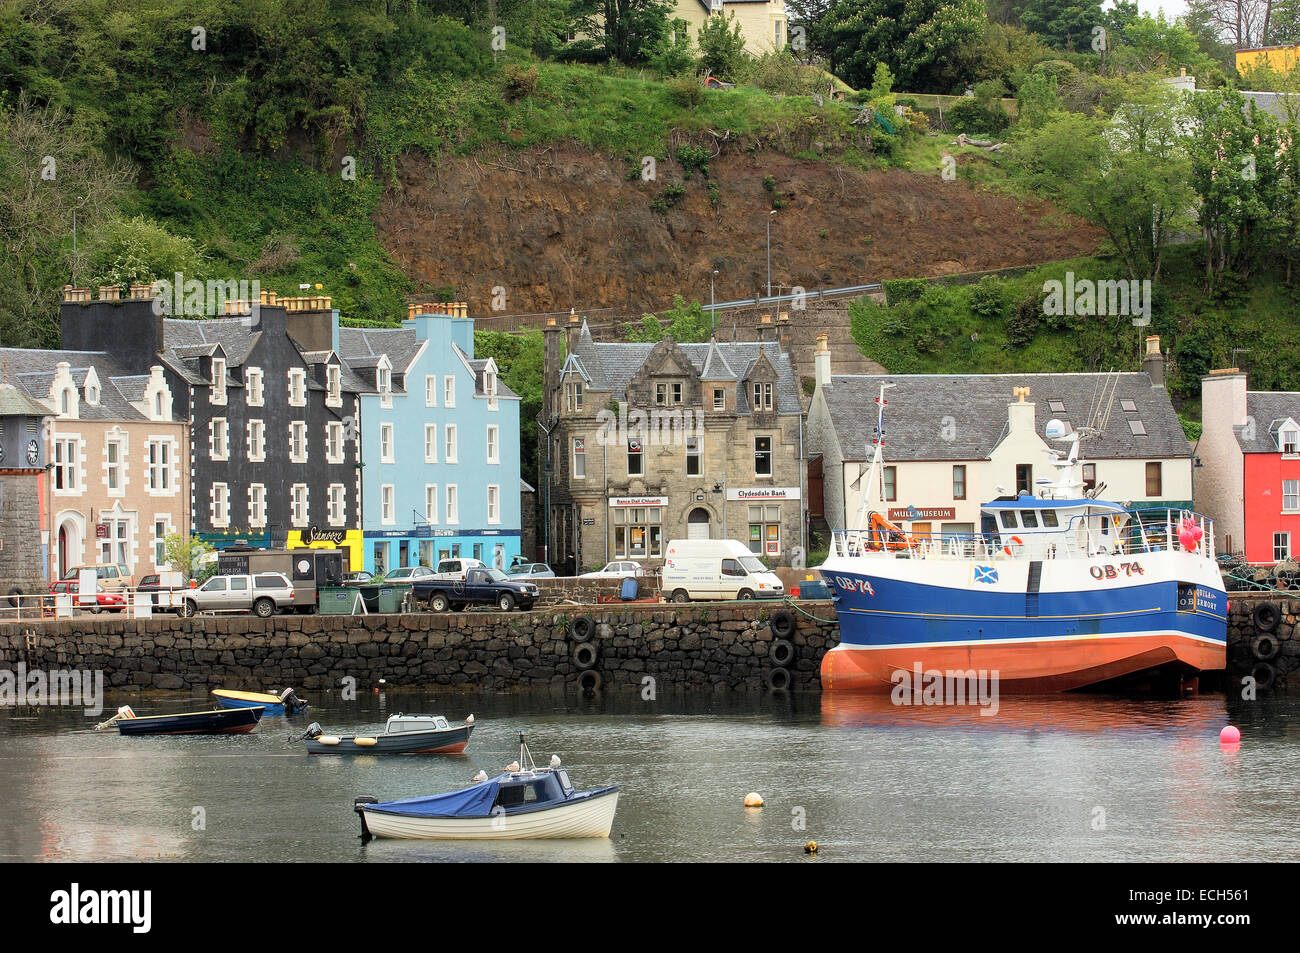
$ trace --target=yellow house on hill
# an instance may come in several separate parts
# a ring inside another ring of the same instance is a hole
[[[1236,52],[1236,67],[1239,74],[1258,68],[1266,63],[1275,71],[1281,73],[1289,73],[1300,64],[1300,43],[1292,46],[1274,46],[1240,50]]]
[[[671,16],[685,21],[689,24],[693,38],[697,38],[699,30],[711,15],[727,16],[733,13],[743,35],[747,52],[755,55],[784,48],[789,41],[787,18],[784,0],[676,0],[676,8]]]

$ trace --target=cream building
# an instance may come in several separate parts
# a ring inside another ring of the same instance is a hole
[[[755,55],[784,48],[789,41],[788,23],[784,0],[678,0],[671,16],[689,23],[692,40],[697,42],[699,30],[711,15],[727,16],[733,13],[746,42],[746,51]]]
[[[1112,374],[916,375],[831,375],[831,355],[821,339],[815,356],[816,388],[807,421],[807,453],[821,456],[823,516],[830,529],[857,528],[861,510],[874,510],[916,533],[977,533],[982,504],[998,497],[1032,493],[1058,478],[1054,452],[1068,445],[1042,437],[1048,420],[1058,419],[1074,430],[1097,418],[1100,397]],[[1144,372],[1114,375],[1114,396],[1102,435],[1082,442],[1082,480],[1102,498],[1139,508],[1157,506],[1190,507],[1192,496],[1190,447],[1163,384],[1163,363],[1156,338]],[[876,402],[882,382],[895,385],[886,390],[884,464],[878,486],[867,485],[876,427]],[[810,465],[810,499],[818,498],[812,475],[818,469]]]

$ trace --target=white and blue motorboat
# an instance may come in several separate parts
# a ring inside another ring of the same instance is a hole
[[[576,791],[558,757],[553,756],[548,768],[536,768],[521,731],[519,760],[495,778],[481,780],[459,791],[384,803],[371,796],[356,797],[353,805],[361,820],[363,841],[374,837],[425,839],[609,838],[618,800],[618,786]]]

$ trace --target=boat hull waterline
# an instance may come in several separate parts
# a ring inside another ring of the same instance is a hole
[[[320,737],[307,739],[307,753],[312,754],[456,754],[463,753],[469,742],[474,726],[467,724],[425,732],[406,732],[394,735],[379,733],[372,736],[339,736],[336,744],[323,743]],[[374,745],[356,744],[359,738],[373,737]]]
[[[404,839],[473,839],[477,840],[603,838],[609,837],[617,807],[618,787],[594,792],[584,797],[540,810],[499,814],[482,817],[418,817],[385,812],[363,806],[363,820],[371,836]]]

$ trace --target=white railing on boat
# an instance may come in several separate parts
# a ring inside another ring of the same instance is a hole
[[[1188,510],[1154,509],[1126,511],[1127,521],[1117,514],[1103,513],[1075,516],[1064,528],[1003,529],[975,534],[913,533],[878,530],[842,530],[833,532],[829,556],[849,557],[885,553],[901,558],[982,560],[1087,558],[1102,555],[1138,555],[1170,550],[1193,553],[1212,562],[1215,558],[1215,536],[1213,520]],[[1181,534],[1185,529],[1200,530],[1188,536],[1195,540],[1189,548]],[[1109,521],[1108,532],[1102,532],[1102,520]],[[1034,508],[1027,502],[1025,509]]]

